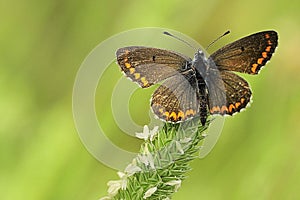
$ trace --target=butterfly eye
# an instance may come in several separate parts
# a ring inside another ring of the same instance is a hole
[[[204,52],[203,51],[199,49],[197,53],[202,57],[204,56]]]
[[[199,50],[195,53],[194,60],[204,59],[205,58],[204,53],[202,50]]]

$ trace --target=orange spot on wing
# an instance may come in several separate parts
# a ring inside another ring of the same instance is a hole
[[[135,68],[130,68],[129,70],[130,74],[133,74],[135,72]]]
[[[272,43],[269,39],[268,41],[268,44],[271,45],[272,45]]]
[[[140,77],[140,73],[134,73],[135,79],[139,79]]]
[[[271,48],[271,46],[267,46],[265,50],[266,52],[270,52]]]
[[[219,106],[215,106],[211,108],[211,113],[215,113],[220,111],[220,107]]]
[[[174,112],[172,112],[169,117],[169,118],[173,118],[175,122],[177,119],[177,114]]]
[[[168,113],[167,111],[163,113],[164,117],[165,115],[168,120],[169,116],[169,111]]]
[[[183,111],[179,111],[178,115],[177,116],[178,119],[184,119],[185,116]]]
[[[194,115],[196,112],[193,110],[191,109],[186,111],[186,116]]]
[[[130,68],[131,67],[130,63],[125,62],[124,64],[126,68]]]
[[[245,98],[241,98],[240,102],[241,102],[242,105],[245,101]]]
[[[264,59],[265,58],[259,58],[257,61],[258,64],[262,64],[262,63]]]
[[[267,52],[263,52],[262,55],[263,58],[267,58]]]
[[[147,86],[148,84],[148,82],[145,77],[143,77],[140,79],[143,84],[143,86]]]
[[[240,102],[236,102],[235,105],[236,109],[237,108],[242,104]]]
[[[270,35],[269,34],[265,34],[265,38],[268,39],[270,38]]]
[[[186,112],[186,116],[189,116],[190,114],[190,110],[187,110]]]
[[[226,106],[222,106],[221,109],[221,113],[223,113],[223,114],[227,112],[228,112],[228,108]]]
[[[253,64],[251,70],[254,74],[255,73],[258,66],[258,64]]]
[[[230,104],[229,107],[229,111],[231,114],[234,108],[235,110],[235,106],[232,104]]]

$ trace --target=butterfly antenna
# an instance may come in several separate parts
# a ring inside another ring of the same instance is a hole
[[[168,32],[164,31],[163,34],[170,36],[186,44],[190,47],[197,50],[197,48],[196,48],[184,40]]]
[[[210,43],[206,48],[206,50],[208,50],[210,46],[211,46],[220,39],[230,33],[229,29],[228,31],[227,31],[223,34]]]

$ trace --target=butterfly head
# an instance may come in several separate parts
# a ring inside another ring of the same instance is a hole
[[[204,53],[201,49],[198,49],[195,54],[194,57],[193,61],[195,62],[200,59],[201,60],[206,60],[206,57]]]
[[[192,62],[193,67],[195,68],[198,73],[200,73],[203,78],[207,75],[208,63],[206,56],[203,50],[199,49],[198,49],[195,54]]]

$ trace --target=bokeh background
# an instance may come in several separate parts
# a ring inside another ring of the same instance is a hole
[[[273,29],[279,32],[279,46],[273,58],[257,77],[245,76],[252,86],[254,95],[252,105],[246,111],[227,119],[221,136],[214,150],[204,159],[192,163],[193,170],[188,174],[189,178],[183,182],[181,189],[174,196],[174,200],[189,199],[221,200],[228,199],[262,200],[271,199],[300,199],[300,163],[299,154],[300,130],[299,126],[300,96],[300,68],[299,64],[300,38],[300,1],[263,1],[259,0],[245,1],[232,0],[192,1],[185,0],[149,1],[73,1],[1,0],[0,5],[0,86],[1,90],[0,105],[0,200],[79,199],[97,199],[105,195],[108,181],[118,178],[115,171],[99,163],[85,148],[78,137],[73,120],[72,111],[72,90],[77,71],[87,54],[100,42],[117,33],[133,28],[153,26],[170,28],[186,34],[206,46],[218,36],[230,28],[232,33],[219,41],[209,50],[210,53],[225,44],[241,37],[262,30]],[[109,132],[110,137],[115,144],[128,149],[138,151],[140,141],[123,134],[115,125],[109,109],[111,91],[115,82],[121,75],[116,65],[112,65],[111,77],[103,80],[108,85],[104,88],[99,87],[102,97],[97,96],[97,110],[100,120]],[[140,95],[134,95],[131,105],[133,116],[141,125],[148,122],[141,117],[149,101]],[[151,89],[144,93],[150,95]]]

